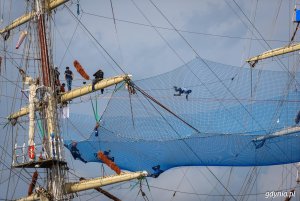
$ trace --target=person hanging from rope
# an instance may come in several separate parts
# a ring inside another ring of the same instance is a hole
[[[299,124],[300,120],[300,110],[299,110],[297,115],[295,119],[295,123],[298,124]]]
[[[99,133],[98,134],[98,129],[100,126],[99,120],[98,122],[97,120],[94,130],[95,136],[98,137]]]
[[[175,86],[174,87],[175,92],[178,92],[178,94],[174,94],[174,96],[181,96],[182,94],[186,94],[186,100],[188,100],[188,96],[192,91],[192,90],[184,88],[185,87],[182,88]]]
[[[99,81],[103,80],[104,74],[104,73],[101,69],[99,70],[93,74],[94,78],[92,82],[92,89],[94,92],[95,88],[95,83],[96,85]],[[101,89],[101,94],[103,94],[104,90],[105,89]]]
[[[65,78],[67,83],[68,89],[68,91],[71,91],[72,85],[72,81],[74,77],[73,73],[67,65],[64,75],[65,73]]]
[[[87,163],[87,161],[83,159],[77,147],[77,142],[73,141],[71,144],[71,146],[70,151],[72,155],[75,160],[78,158],[80,160],[85,163]]]

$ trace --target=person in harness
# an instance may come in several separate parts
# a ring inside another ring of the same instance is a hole
[[[100,123],[97,121],[95,126],[94,129],[95,136],[98,137],[99,134],[98,129],[100,127]]]
[[[94,78],[92,82],[92,89],[94,92],[95,88],[95,83],[96,85],[99,81],[103,80],[104,74],[104,73],[101,69],[99,70],[95,73],[93,74]],[[103,94],[104,90],[105,89],[101,89],[101,94]]]
[[[175,86],[174,87],[175,92],[178,92],[178,94],[174,94],[174,96],[181,96],[182,94],[186,94],[186,100],[188,100],[188,96],[192,91],[192,90],[184,88],[185,87],[182,88]]]
[[[75,160],[78,158],[80,160],[85,163],[87,163],[87,161],[83,159],[77,147],[77,142],[72,142],[71,144],[70,151],[72,155]]]

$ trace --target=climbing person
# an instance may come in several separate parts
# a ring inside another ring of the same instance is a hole
[[[298,124],[299,124],[300,120],[300,109],[295,119],[295,123]]]
[[[174,96],[182,96],[180,95],[184,92],[183,91],[182,89],[177,87],[178,86],[174,86],[175,93],[176,92],[178,92],[178,94],[174,94]]]
[[[175,86],[174,87],[175,92],[178,92],[178,94],[174,94],[174,96],[181,96],[182,94],[186,94],[186,100],[188,100],[188,96],[192,91],[192,90],[182,87],[184,88],[180,88],[179,86],[179,88]]]
[[[95,88],[95,84],[102,80],[103,80],[104,74],[104,73],[101,69],[99,70],[95,73],[93,74],[94,78],[92,82],[92,89],[94,92]],[[101,89],[101,94],[103,94],[104,90],[105,89]]]
[[[73,72],[68,68],[70,67],[66,67],[65,74],[65,78],[67,83],[68,89],[68,91],[70,91],[72,87],[72,82],[74,75],[73,77]]]
[[[71,146],[70,151],[72,155],[75,160],[78,158],[80,160],[85,163],[87,163],[87,161],[83,159],[77,147],[77,142],[73,141],[71,144]]]
[[[114,162],[114,157],[111,157],[110,154],[111,150],[107,150],[109,151],[104,151],[103,153],[107,158],[113,162]]]
[[[98,129],[100,126],[100,124],[97,120],[94,130],[95,136],[98,137],[99,133],[98,134]]]
[[[60,92],[63,93],[65,92],[65,83],[62,83],[61,87],[60,85]]]
[[[54,72],[55,84],[58,86],[60,86],[60,80],[59,79],[60,73],[57,66],[56,68],[55,66]]]

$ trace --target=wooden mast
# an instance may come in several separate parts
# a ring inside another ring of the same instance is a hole
[[[56,116],[57,107],[57,103],[64,102],[93,92],[124,81],[130,80],[130,75],[123,75],[105,79],[95,85],[95,90],[92,90],[91,84],[75,89],[56,97],[55,90],[55,84],[52,76],[50,57],[47,45],[47,35],[45,23],[45,15],[50,13],[50,11],[70,0],[34,0],[40,7],[35,11],[33,11],[18,18],[9,25],[0,31],[0,35],[19,26],[36,17],[38,18],[37,23],[38,34],[40,50],[42,79],[44,85],[47,93],[46,98],[47,103],[46,106],[37,106],[36,109],[42,109],[44,114],[43,123],[47,126],[46,151],[49,152],[46,162],[51,162],[51,165],[40,166],[43,168],[48,168],[47,175],[47,186],[36,189],[34,193],[27,197],[22,198],[18,200],[41,200],[45,201],[70,199],[69,194],[96,188],[103,186],[126,181],[147,176],[147,171],[139,172],[128,172],[113,176],[96,178],[72,183],[66,183],[64,177],[67,167],[60,153],[63,149],[61,143]],[[10,115],[8,118],[9,120],[16,119],[21,116],[28,114],[29,110],[28,107],[24,107],[19,111]],[[33,168],[38,168],[39,163],[37,161],[27,164],[22,164],[18,167],[28,167],[34,164]],[[52,142],[56,140],[56,144]]]
[[[126,75],[121,75],[104,79],[96,84],[93,92],[92,88],[92,84],[88,84],[84,86],[76,88],[72,90],[62,94],[61,95],[57,97],[57,103],[61,103],[69,101],[74,99],[100,90],[119,83],[125,81],[130,80],[131,75],[128,75],[124,74]],[[11,114],[6,119],[13,120],[28,114],[29,112],[28,106],[24,106],[26,107],[23,107],[18,111]],[[41,109],[41,107],[37,106],[36,108],[37,110]]]

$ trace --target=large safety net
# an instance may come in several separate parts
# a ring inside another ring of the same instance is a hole
[[[141,170],[152,171],[152,167],[159,165],[164,170],[178,166],[255,166],[291,163],[300,161],[300,143],[299,130],[295,123],[295,119],[299,110],[300,84],[299,75],[294,70],[284,71],[259,70],[248,67],[235,67],[196,58],[190,62],[170,72],[146,79],[135,81],[135,94],[130,94],[127,89],[125,83],[118,84],[101,119],[101,124],[98,134],[92,131],[95,124],[93,115],[88,116],[80,115],[72,115],[71,120],[81,128],[80,132],[91,133],[89,139],[77,142],[76,148],[80,154],[80,160],[101,162],[95,154],[99,151],[110,151],[110,155],[121,168],[132,171]],[[191,90],[189,94],[176,91],[174,87],[180,88],[185,91]],[[66,140],[65,144],[71,150],[71,140]],[[78,130],[70,128],[70,132],[76,133]]]

